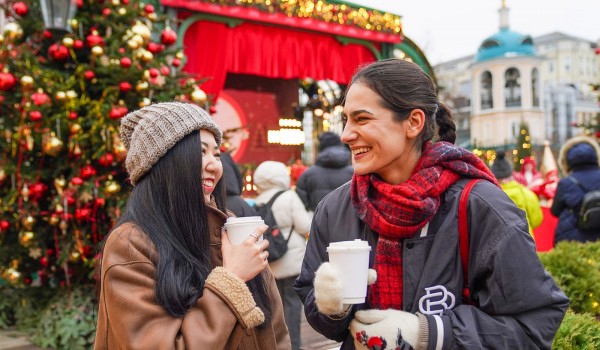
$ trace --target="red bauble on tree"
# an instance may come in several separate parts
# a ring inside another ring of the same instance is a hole
[[[122,68],[129,68],[131,66],[132,62],[132,60],[130,58],[126,57],[122,57],[120,60],[120,64]]]
[[[132,85],[128,82],[122,82],[119,84],[119,88],[121,92],[121,93],[125,93],[129,92],[132,88]]]
[[[100,36],[99,36],[97,31],[93,30],[91,34],[86,37],[86,44],[88,47],[99,46],[104,46],[104,39]]]
[[[147,4],[144,6],[144,10],[147,14],[154,13],[155,11],[155,9],[153,5],[151,4]]]
[[[42,120],[43,117],[41,112],[39,111],[32,111],[29,113],[29,117],[32,122],[37,122],[41,120]]]
[[[109,153],[105,153],[105,154],[101,156],[98,160],[98,163],[103,166],[106,167],[111,166],[114,161],[114,157],[113,154]]]
[[[0,231],[7,231],[10,227],[10,223],[8,221],[4,220],[0,221]]]
[[[84,75],[85,79],[90,80],[94,78],[95,78],[95,74],[92,70],[88,70],[84,72]]]
[[[15,86],[16,82],[16,78],[11,73],[7,72],[0,72],[0,90],[5,91],[7,91],[11,89]]]
[[[97,170],[92,166],[88,164],[81,168],[80,173],[80,177],[84,179],[87,179],[96,175],[97,174]]]
[[[157,54],[158,54],[164,50],[164,45],[153,42],[149,42],[146,48],[147,48],[147,50],[156,55]]]
[[[161,41],[164,45],[169,46],[173,44],[177,41],[177,35],[169,26],[162,31],[161,36]]]
[[[66,60],[69,56],[69,52],[68,48],[60,44],[56,43],[54,44],[53,44],[49,47],[48,52],[49,57],[57,61],[61,62]]]
[[[13,4],[13,10],[15,14],[22,17],[28,14],[28,6],[23,2],[17,2]]]
[[[45,104],[49,104],[51,101],[50,97],[40,89],[39,91],[31,95],[31,99],[33,103],[37,106],[40,106]]]

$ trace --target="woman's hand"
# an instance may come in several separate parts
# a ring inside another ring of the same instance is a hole
[[[259,238],[268,229],[268,225],[263,225],[255,230],[242,244],[236,245],[232,245],[229,240],[226,229],[222,229],[221,244],[221,248],[223,256],[223,267],[230,272],[237,276],[245,282],[249,281],[263,271],[268,266],[268,252],[264,250],[269,246],[269,242],[264,240],[257,242]]]

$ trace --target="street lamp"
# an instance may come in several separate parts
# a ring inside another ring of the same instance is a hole
[[[51,30],[70,31],[70,21],[74,18],[77,8],[76,0],[40,0],[41,7],[44,23],[46,29]]]

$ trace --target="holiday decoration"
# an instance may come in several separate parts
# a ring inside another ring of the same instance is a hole
[[[71,286],[75,284],[95,284],[92,278],[98,247],[121,213],[130,189],[124,167],[126,150],[119,136],[120,119],[129,112],[155,102],[177,100],[196,101],[206,108],[210,108],[210,99],[199,87],[200,81],[182,72],[183,54],[174,47],[178,35],[167,25],[167,16],[155,11],[155,6],[134,0],[78,1],[75,18],[66,20],[64,29],[45,28],[39,3],[35,0],[15,0],[4,4],[6,17],[0,36],[0,285],[8,283],[23,286]]]
[[[518,171],[520,170],[525,158],[532,156],[531,142],[531,138],[529,134],[528,124],[522,121],[519,126],[520,131],[517,139],[516,148],[516,152],[513,157],[514,165],[514,169]]]

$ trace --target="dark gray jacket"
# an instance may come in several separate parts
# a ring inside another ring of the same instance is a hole
[[[403,242],[403,309],[413,313],[420,312],[426,315],[429,322],[429,349],[435,349],[438,342],[446,349],[550,349],[554,335],[560,325],[569,303],[568,299],[545,270],[538,259],[523,210],[519,210],[501,189],[486,181],[479,182],[473,189],[469,197],[468,214],[470,242],[469,270],[469,283],[472,297],[480,306],[463,305],[461,300],[463,280],[458,243],[458,224],[457,213],[460,194],[467,180],[461,180],[443,193],[440,209],[430,223],[426,236],[407,239]],[[367,304],[357,305],[347,317],[337,320],[318,312],[314,298],[313,281],[315,272],[323,261],[328,261],[326,248],[330,242],[359,239],[368,240],[371,246],[371,266],[378,237],[357,216],[350,199],[348,183],[325,197],[315,212],[301,274],[295,282],[295,287],[304,303],[306,316],[312,327],[330,339],[344,342],[341,349],[355,349],[348,328],[356,309],[370,308]]]
[[[314,165],[302,173],[296,184],[296,191],[305,205],[306,209],[314,211],[320,201],[328,194],[351,179],[354,171],[351,162],[351,154],[348,148],[344,146],[331,146],[320,152]]]

